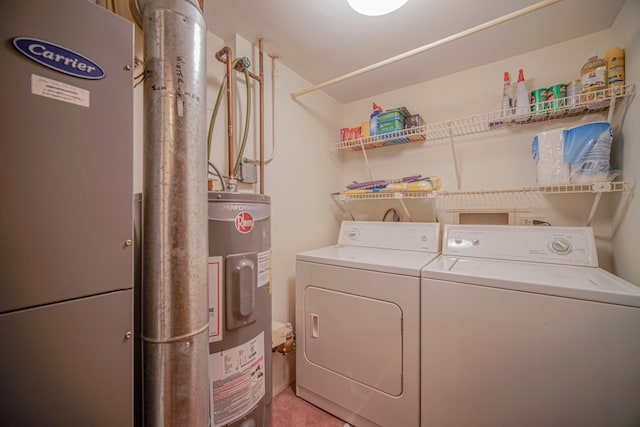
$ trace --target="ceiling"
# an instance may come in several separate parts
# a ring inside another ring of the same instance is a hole
[[[410,0],[400,9],[386,16],[370,17],[359,15],[349,7],[346,0],[204,0],[204,11],[209,31],[226,40],[231,40],[235,33],[250,41],[263,37],[265,53],[278,55],[278,60],[313,84],[318,84],[405,52],[439,40],[534,4],[538,0]],[[338,101],[346,103],[514,56],[610,27],[626,0],[563,0],[542,9],[449,43],[412,57],[322,89]]]

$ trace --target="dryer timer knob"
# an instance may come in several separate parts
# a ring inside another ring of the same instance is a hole
[[[556,239],[551,242],[551,247],[554,252],[563,254],[571,251],[571,243],[568,241],[564,239]]]

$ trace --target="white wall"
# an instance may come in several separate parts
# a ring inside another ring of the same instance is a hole
[[[640,236],[640,200],[636,197],[631,199],[627,210],[619,210],[624,213],[620,226],[616,228],[616,223],[613,224],[614,237],[613,241],[614,269],[615,273],[632,282],[640,285],[640,263],[638,263],[638,240]],[[625,49],[626,80],[630,83],[639,85],[640,67],[640,1],[634,0],[628,0],[614,23],[612,27],[612,45],[618,45]],[[623,163],[624,177],[625,181],[635,183],[636,187],[640,181],[640,107],[638,99],[634,100],[628,111],[623,128],[623,137],[616,153],[619,163]],[[619,205],[625,206],[624,199],[614,206],[611,213],[613,218],[617,218]]]
[[[299,101],[293,101],[289,94],[311,84],[280,63],[277,70],[276,119],[275,125],[277,144],[276,159],[266,168],[265,189],[272,199],[273,318],[282,322],[293,322],[295,317],[295,253],[335,243],[339,222],[338,213],[329,196],[339,185],[339,163],[329,147],[329,142],[339,127],[339,104],[331,98],[321,93],[310,95]]]

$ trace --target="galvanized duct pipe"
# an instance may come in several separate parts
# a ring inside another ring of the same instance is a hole
[[[143,284],[143,323],[142,328],[144,375],[143,397],[144,405],[144,425],[149,426],[183,426],[196,427],[209,425],[209,402],[207,364],[208,350],[208,333],[207,260],[208,248],[207,223],[206,82],[205,45],[206,25],[197,0],[135,0],[144,30],[144,57],[147,75],[144,81],[144,150]]]

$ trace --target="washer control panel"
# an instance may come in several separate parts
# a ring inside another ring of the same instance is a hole
[[[403,222],[348,221],[344,221],[341,226],[338,243],[340,245],[418,251],[435,253],[440,251],[440,233],[441,225],[437,223]]]
[[[598,266],[596,247],[592,229],[587,227],[508,226],[444,225],[442,254],[495,259],[550,263],[570,265]]]

